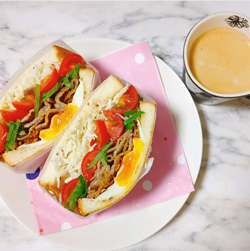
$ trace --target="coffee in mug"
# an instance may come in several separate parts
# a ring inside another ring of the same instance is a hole
[[[250,91],[250,40],[243,34],[238,31],[228,27],[222,27],[218,28],[214,28],[203,33],[194,41],[189,52],[188,59],[190,69],[193,75],[199,82],[202,85],[209,90],[221,94],[235,94]]]
[[[198,22],[190,31],[187,35],[184,45],[183,53],[184,63],[184,72],[183,79],[194,100],[199,103],[209,105],[214,105],[238,98],[243,97],[250,98],[250,18],[237,13],[227,12],[219,12],[206,17]]]

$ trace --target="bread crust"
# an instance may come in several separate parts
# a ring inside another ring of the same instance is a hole
[[[13,167],[22,162],[29,159],[30,158],[41,152],[47,148],[51,146],[56,142],[57,138],[58,137],[56,137],[51,140],[46,142],[45,141],[44,144],[42,144],[34,146],[32,145],[28,145],[24,147],[17,148],[16,150],[11,150],[13,151],[6,152],[2,155],[6,163],[11,167]]]
[[[54,45],[53,44],[52,48],[55,49],[56,53],[56,57],[57,57],[59,61],[61,61],[67,56],[71,54],[73,54],[75,53],[64,48]]]

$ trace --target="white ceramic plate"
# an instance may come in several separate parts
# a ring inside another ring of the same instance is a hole
[[[178,212],[185,202],[189,195],[188,194],[172,200],[158,204],[139,210],[73,229],[40,237],[59,246],[76,250],[111,250],[125,247],[134,244],[143,240],[155,233],[167,224]],[[184,150],[191,174],[192,179],[195,184],[200,167],[202,154],[202,134],[200,120],[194,103],[189,93],[180,78],[162,61],[156,57],[156,61],[160,72],[172,113],[182,145]],[[28,189],[25,175],[16,174],[8,169],[0,169],[0,194],[4,202],[15,218],[32,232],[36,233],[36,228],[30,201]],[[85,57],[89,61],[124,48],[130,45],[122,41],[99,39],[90,39],[71,42],[69,45]]]

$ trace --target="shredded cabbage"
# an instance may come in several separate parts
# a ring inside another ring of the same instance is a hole
[[[68,173],[72,179],[78,177],[81,173],[81,164],[82,160],[87,153],[92,150],[95,146],[90,147],[90,142],[98,136],[94,132],[96,128],[95,121],[97,119],[104,119],[103,110],[107,110],[111,108],[116,101],[117,103],[119,99],[127,90],[129,85],[126,85],[112,100],[105,100],[97,104],[94,102],[90,104],[87,108],[79,113],[75,120],[71,122],[71,124],[66,134],[65,133],[57,146],[53,158],[54,173],[59,177],[62,177]]]

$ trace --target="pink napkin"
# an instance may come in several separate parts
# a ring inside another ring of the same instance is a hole
[[[157,66],[154,58],[147,43],[143,42],[95,60],[91,62],[99,71],[102,81],[112,74],[116,75],[134,85],[154,99],[157,103],[157,118],[150,157],[154,157],[154,163],[149,173],[139,181],[130,193],[124,198],[113,206],[88,219],[80,219],[75,216],[57,203],[47,194],[42,191],[38,184],[38,176],[43,165],[33,174],[27,174],[28,185],[35,218],[37,226],[38,234],[43,235],[80,226],[143,208],[154,204],[163,202],[194,191],[194,189],[183,151],[168,104]]]

